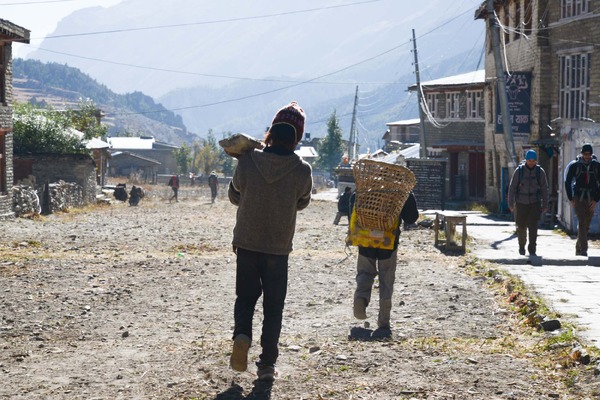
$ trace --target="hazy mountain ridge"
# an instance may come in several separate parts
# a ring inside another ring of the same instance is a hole
[[[117,135],[125,133],[144,135],[151,134],[161,140],[177,144],[194,140],[195,135],[189,134],[180,116],[176,115],[141,92],[122,94],[117,94],[79,70],[75,68],[55,63],[44,63],[34,60],[13,59],[14,88],[17,101],[22,101],[45,104],[49,104],[55,108],[72,107],[76,106],[80,98],[90,98],[107,115],[103,122],[109,126],[109,135]]]
[[[125,0],[119,4],[106,8],[97,7],[80,10],[63,19],[52,36],[73,35],[46,39],[41,46],[42,50],[31,52],[28,57],[74,65],[118,93],[140,91],[156,98],[169,109],[182,116],[187,127],[203,137],[210,128],[216,132],[239,131],[260,135],[269,123],[276,109],[291,100],[297,100],[308,112],[307,130],[318,136],[325,134],[327,117],[336,109],[345,136],[349,133],[355,89],[359,86],[359,126],[371,147],[385,132],[385,122],[416,117],[416,99],[407,105],[406,87],[415,82],[411,29],[415,28],[418,41],[422,80],[431,79],[476,69],[482,42],[476,43],[486,26],[480,21],[475,21],[472,16],[480,1],[472,0],[434,0],[424,3],[390,0],[359,1],[347,0],[308,0],[304,2],[259,0],[251,2],[232,0],[217,3],[207,0],[168,0],[158,3],[141,0]]]

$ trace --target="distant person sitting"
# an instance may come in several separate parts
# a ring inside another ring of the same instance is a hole
[[[338,211],[335,217],[334,221],[334,225],[338,225],[342,216],[347,216],[350,222],[350,198],[352,193],[350,188],[352,187],[346,186],[343,193],[339,196],[338,203]]]

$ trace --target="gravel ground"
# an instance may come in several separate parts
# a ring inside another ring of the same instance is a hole
[[[345,247],[346,220],[334,227],[335,203],[316,201],[299,213],[281,341],[277,380],[272,385],[255,381],[255,368],[239,374],[229,368],[234,301],[235,259],[230,245],[236,210],[227,200],[223,188],[215,204],[210,204],[208,188],[182,188],[179,203],[168,203],[169,188],[145,187],[147,195],[136,208],[120,203],[30,219],[0,220],[0,399],[517,399],[599,399],[600,387],[589,369],[579,369],[571,381],[535,350],[543,335],[521,326],[504,298],[493,291],[485,278],[466,273],[477,262],[468,256],[443,254],[433,246],[433,231],[422,227],[403,231],[392,312],[392,338],[374,341],[371,326],[376,325],[377,301],[376,292],[366,322],[353,319],[351,310],[357,250]],[[258,338],[262,312],[259,304],[255,321],[255,334]],[[260,352],[255,343],[249,353],[254,361]]]

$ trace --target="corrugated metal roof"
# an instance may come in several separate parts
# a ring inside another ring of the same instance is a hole
[[[153,144],[155,143],[155,139],[152,137],[108,137],[107,140],[113,150],[122,149],[149,150],[153,148]]]
[[[402,120],[394,122],[386,123],[387,126],[402,126],[415,125],[420,123],[420,119],[418,118],[414,119],[412,119]]]
[[[304,159],[314,158],[318,157],[318,154],[314,147],[310,146],[302,146],[298,149],[294,151],[296,154]]]
[[[470,85],[481,84],[485,83],[485,70],[479,70],[466,73],[442,78],[423,82],[420,83],[422,87],[442,86],[465,85]],[[413,91],[416,90],[416,84],[409,86],[409,90]]]

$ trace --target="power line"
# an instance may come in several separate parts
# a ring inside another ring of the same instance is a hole
[[[69,2],[78,1],[76,0],[46,0],[44,1],[33,1],[23,2],[23,1],[16,3],[8,3],[0,4],[0,7],[3,6],[28,5],[40,4],[55,3]]]
[[[149,30],[175,28],[180,27],[204,25],[216,24],[261,19],[290,15],[299,14],[338,8],[355,6],[370,3],[379,2],[385,0],[366,0],[366,1],[330,6],[309,9],[254,16],[233,18],[218,20],[164,25],[160,25],[147,27],[128,28],[100,31],[79,33],[47,36],[45,39],[52,39],[70,37],[118,33]]]
[[[371,61],[390,53],[406,45],[410,44],[410,40],[378,54],[335,71],[313,78],[301,81],[249,78],[219,75],[197,73],[186,71],[177,71],[152,67],[148,67],[88,57],[74,55],[41,48],[37,49],[44,51],[101,62],[132,67],[159,71],[220,78],[250,80],[256,80],[278,82],[292,84],[275,89],[231,99],[197,105],[175,108],[167,110],[158,110],[143,112],[115,113],[112,115],[127,115],[146,114],[158,112],[187,110],[188,109],[203,108],[216,105],[239,101],[261,96],[306,84],[315,83],[332,83],[330,82],[316,82],[325,77],[331,76]],[[314,11],[332,8],[336,8],[381,1],[384,0],[372,0],[336,6],[327,7],[269,15],[272,16]],[[453,21],[463,16],[472,10],[467,10],[448,20],[442,24],[426,32],[420,36],[422,38],[432,33]],[[268,16],[261,16],[259,17],[246,17],[240,19],[266,18]],[[239,20],[233,19],[231,20],[224,20],[220,22]],[[379,84],[393,84],[383,82]],[[182,26],[187,24],[180,24],[177,26]],[[347,84],[339,82],[335,84]]]
[[[215,78],[256,81],[288,83],[296,83],[301,81],[288,79],[262,78],[258,78],[234,76],[226,75],[208,74],[196,72],[176,70],[155,67],[151,67],[121,62],[106,60],[98,58],[83,56],[37,47],[37,50],[86,60],[111,64],[129,67],[149,70],[187,75],[199,76]],[[364,84],[383,85],[396,84],[396,82],[343,82],[323,81],[319,81],[318,84],[337,84],[341,85],[352,84]]]

